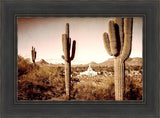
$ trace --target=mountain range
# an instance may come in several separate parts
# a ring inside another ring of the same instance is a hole
[[[93,61],[87,64],[71,65],[74,66],[90,66],[88,65],[95,66],[113,66],[114,62],[114,59],[112,58],[109,59],[101,63],[97,63]],[[138,57],[134,57],[136,58],[129,58],[125,61],[125,65],[136,66],[142,66],[142,58]],[[63,62],[62,64],[51,64],[46,61],[43,59],[42,59],[39,61],[35,63],[42,66],[45,65],[53,65],[64,66]]]

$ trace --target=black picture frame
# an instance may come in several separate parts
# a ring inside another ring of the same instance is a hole
[[[159,16],[159,1],[141,1],[143,0],[137,1],[107,1],[109,0],[103,1],[33,1],[2,1],[1,4],[1,79],[0,83],[1,87],[0,97],[1,109],[1,118],[24,117],[22,118],[29,117],[70,117],[120,117],[124,118],[133,117],[138,118],[149,117],[154,118],[160,117],[159,106],[160,94],[159,83]],[[56,102],[58,101],[48,102],[33,102],[29,101],[25,102],[18,102],[15,97],[16,93],[17,64],[17,51],[16,18],[17,16],[32,17],[38,16],[49,17],[53,16],[57,17],[66,16],[66,17],[71,16],[80,16],[82,17],[87,16],[92,17],[109,16],[126,17],[139,16],[143,17],[143,101],[77,101],[64,101]]]

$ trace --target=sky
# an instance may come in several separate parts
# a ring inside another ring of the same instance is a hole
[[[17,23],[18,33],[17,31],[18,39],[18,55],[20,55],[31,60],[31,52],[32,46],[34,46],[37,52],[37,56],[36,61],[43,59],[50,63],[56,64],[59,63],[64,63],[64,60],[60,57],[63,55],[62,46],[62,36],[65,32],[65,24],[69,22],[70,28],[70,36],[72,41],[76,39],[76,51],[74,61],[73,59],[72,64],[85,64],[89,63],[93,61],[97,63],[100,63],[105,61],[109,58],[114,58],[108,54],[105,49],[103,42],[103,34],[104,32],[108,32],[108,21],[115,19],[112,17],[36,17],[20,18],[21,17],[17,18]],[[130,57],[142,57],[142,41],[143,35],[142,37],[143,25],[142,27],[143,22],[143,18],[141,17],[134,17],[133,20],[133,30],[132,45],[132,49]]]

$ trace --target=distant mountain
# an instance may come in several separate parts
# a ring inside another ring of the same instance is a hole
[[[126,65],[137,66],[142,66],[143,62],[142,58],[137,57],[135,58],[128,58],[125,63]]]
[[[113,66],[114,62],[114,60],[115,59],[112,58],[108,59],[108,60],[101,63],[99,63],[99,65],[104,66]]]
[[[137,66],[142,66],[142,58],[137,57],[135,58],[128,58],[125,62],[126,65]],[[108,59],[108,60],[103,62],[98,65],[102,65],[101,66],[103,65],[106,66],[113,66],[114,64],[114,60],[115,59],[112,58]]]
[[[83,67],[91,65],[92,66],[106,66],[110,67],[114,66],[114,59],[113,58],[109,58],[109,59],[101,63],[97,63],[93,61],[87,64],[82,65],[84,64],[76,65],[72,65],[72,67],[77,66],[82,66]],[[137,57],[135,58],[129,58],[125,61],[125,65],[128,66],[128,65],[133,66],[142,66],[142,58]],[[53,64],[49,63],[43,59],[39,60],[41,61],[36,62],[36,64],[41,66],[45,65],[54,66],[60,66],[64,67],[64,64],[63,63],[59,64]]]
[[[91,66],[98,66],[99,64],[93,61],[87,64],[83,64],[71,65],[73,66],[86,67],[87,66],[88,68],[89,64]]]
[[[97,63],[93,61],[88,64],[89,65],[97,65]]]
[[[35,63],[39,65],[43,65],[50,64],[48,62],[43,59],[42,59],[39,61]]]

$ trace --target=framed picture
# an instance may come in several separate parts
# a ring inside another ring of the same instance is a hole
[[[18,88],[16,93],[18,93],[17,98],[19,101],[32,100],[47,100],[51,101],[57,100],[61,101],[68,100],[76,101],[97,100],[142,100],[143,87],[142,70],[142,51],[143,35],[142,37],[143,29],[143,21],[144,17],[79,17],[24,17],[16,16],[17,20],[18,60],[18,86],[14,89]],[[117,49],[119,54],[115,54],[113,59],[112,57],[113,49],[114,49],[112,40],[117,40]],[[71,42],[67,44],[70,48],[64,45],[64,40],[69,41],[71,37]],[[129,39],[126,29],[130,32],[131,37]],[[68,38],[63,38],[64,34],[68,34]],[[70,54],[68,58],[65,51],[69,52]],[[66,56],[64,60],[61,55]],[[119,96],[124,92],[124,96]],[[122,81],[123,85],[118,83]],[[122,63],[118,61],[122,59]],[[70,73],[66,71],[70,69]],[[111,36],[115,33],[114,37]],[[114,29],[112,32],[112,26]],[[108,34],[103,32],[109,32]],[[109,44],[107,38],[109,38]],[[75,39],[73,43],[72,39]],[[93,45],[90,45],[91,41]],[[118,47],[122,47],[119,50]],[[125,68],[121,67],[125,65]],[[118,67],[119,71],[116,71]],[[123,75],[123,78],[119,77]],[[126,90],[120,90],[124,88]],[[105,50],[106,47],[107,53]]]
[[[118,1],[103,1],[99,2],[79,1],[41,1],[23,2],[11,1],[1,2],[2,10],[1,21],[2,32],[1,41],[2,47],[1,70],[1,117],[90,117],[159,117],[159,73],[158,61],[159,53],[158,49],[159,43],[159,12],[158,1]]]

